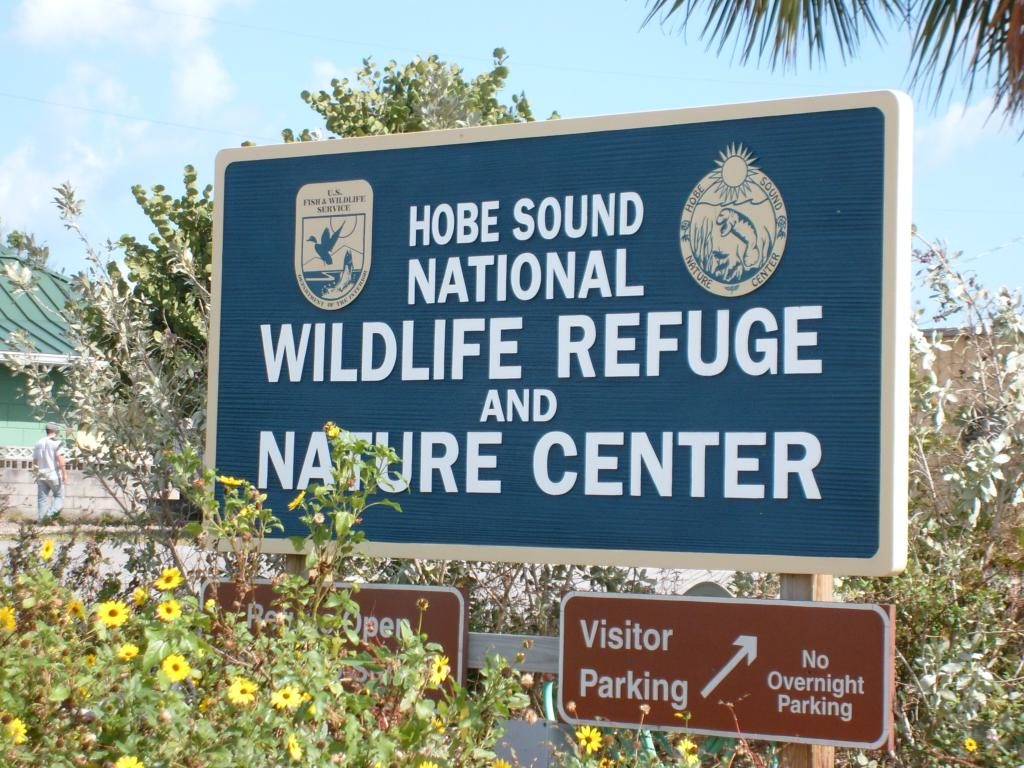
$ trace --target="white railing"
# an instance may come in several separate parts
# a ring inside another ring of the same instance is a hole
[[[32,447],[15,446],[0,446],[0,468],[11,469],[33,469],[33,451]]]
[[[33,448],[30,446],[4,446],[0,445],[0,469],[21,469],[30,470],[34,468],[33,453]],[[69,470],[78,468],[74,460],[69,460],[67,466]]]

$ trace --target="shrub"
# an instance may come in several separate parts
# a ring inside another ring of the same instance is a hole
[[[356,523],[374,503],[380,450],[328,425],[335,465],[333,486],[310,488],[302,501],[311,527],[308,573],[275,579],[283,606],[274,622],[248,624],[239,604],[225,608],[212,599],[201,605],[190,591],[193,575],[170,566],[146,586],[101,600],[89,595],[77,596],[50,567],[59,548],[50,539],[24,558],[18,574],[5,574],[0,587],[0,641],[4,662],[0,669],[0,762],[8,766],[112,766],[116,768],[353,765],[366,766],[491,765],[500,720],[526,704],[517,673],[502,660],[490,658],[471,690],[450,680],[448,662],[440,648],[404,625],[398,650],[361,644],[348,616],[358,610],[348,590],[333,587],[359,534]],[[262,535],[279,524],[250,483],[221,476],[223,505],[213,497],[214,474],[207,472],[193,484],[210,523],[204,535],[211,546],[230,534],[236,550],[222,563],[234,573],[241,595],[251,586]],[[364,480],[358,492],[347,485],[353,470]],[[181,471],[195,470],[195,457],[180,457]]]

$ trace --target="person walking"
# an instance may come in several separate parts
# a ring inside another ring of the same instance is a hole
[[[33,447],[33,458],[37,474],[37,521],[43,523],[58,517],[63,506],[67,479],[66,463],[62,444],[57,438],[59,427],[55,422],[48,422],[45,427],[46,433]],[[50,497],[52,493],[52,503]]]

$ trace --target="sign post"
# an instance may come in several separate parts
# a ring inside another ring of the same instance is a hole
[[[811,601],[828,602],[832,600],[834,583],[832,576],[822,575],[780,574],[780,596],[781,600],[798,601]],[[782,757],[782,768],[833,768],[835,764],[834,748],[830,745],[811,745],[792,743],[785,747]]]

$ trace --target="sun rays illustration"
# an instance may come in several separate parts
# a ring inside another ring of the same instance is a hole
[[[753,184],[751,180],[752,174],[760,170],[752,163],[757,159],[748,149],[741,144],[731,144],[724,151],[719,152],[719,159],[715,161],[717,167],[709,174],[713,181],[712,191],[719,196],[722,202],[728,204],[750,197]]]

